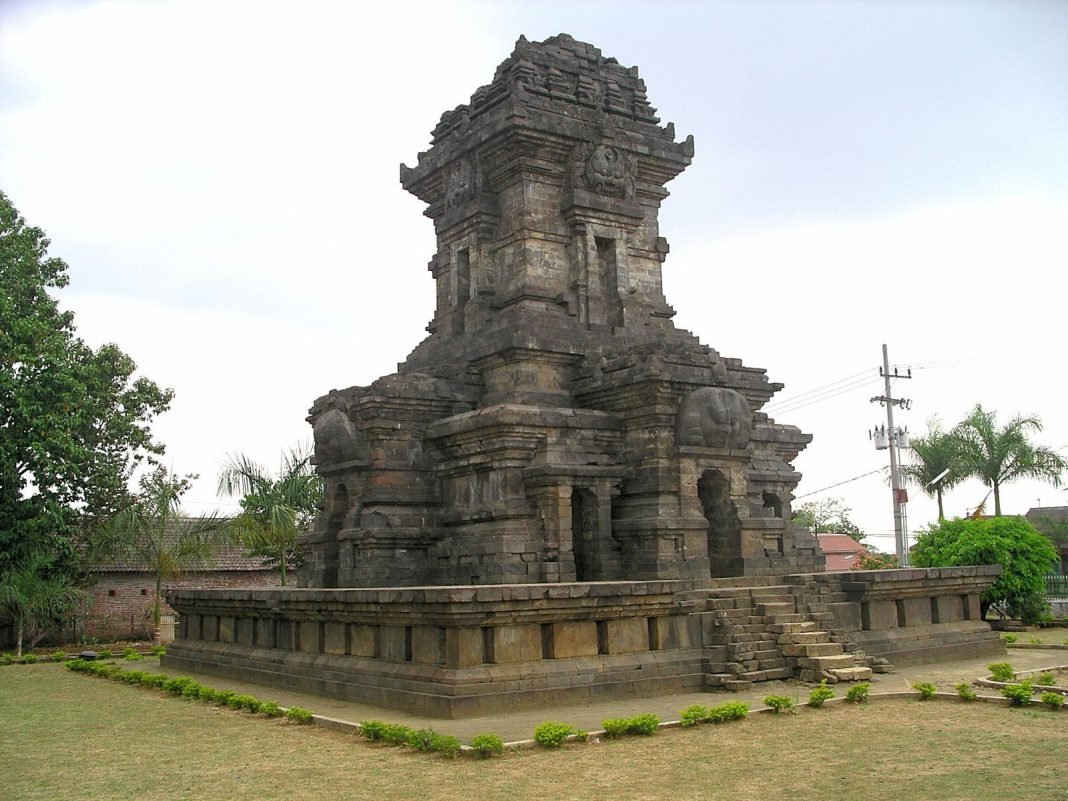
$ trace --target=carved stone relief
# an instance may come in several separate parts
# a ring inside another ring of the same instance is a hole
[[[681,445],[739,449],[746,447],[750,439],[752,424],[751,414],[743,395],[733,390],[720,387],[705,387],[694,391],[686,397],[680,407],[677,418],[677,443]]]

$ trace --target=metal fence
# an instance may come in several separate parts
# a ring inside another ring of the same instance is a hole
[[[1045,577],[1046,590],[1045,595],[1050,598],[1068,598],[1068,574],[1047,574]]]

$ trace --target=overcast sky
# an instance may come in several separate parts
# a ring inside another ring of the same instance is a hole
[[[64,2],[0,0],[0,187],[70,266],[71,285],[59,295],[90,345],[114,340],[136,360],[145,375],[177,392],[173,407],[154,427],[175,470],[201,474],[187,509],[195,513],[216,506],[215,478],[226,453],[242,452],[275,466],[282,450],[310,437],[306,411],[317,396],[390,373],[422,337],[433,312],[433,282],[425,267],[435,248],[432,224],[398,183],[398,164],[414,165],[439,117],[488,82],[521,33],[536,40],[564,31],[639,69],[662,119],[697,140],[694,164],[668,187],[660,231],[672,243],[663,278],[680,327],[787,385],[768,411],[816,436],[796,464],[804,474],[798,501],[840,496],[880,547],[893,550],[890,490],[880,473],[820,490],[887,466],[887,453],[873,449],[867,431],[886,416],[869,398],[883,393],[877,370],[885,342],[893,364],[913,371],[892,390],[913,402],[895,421],[920,434],[933,414],[951,426],[978,402],[1002,415],[1039,414],[1046,426],[1038,441],[1068,453],[1065,358],[1068,270],[1068,2],[402,2],[241,2]],[[1068,503],[1068,493],[1048,485],[1020,481],[1002,493],[1005,512]],[[970,512],[986,491],[972,482],[948,493],[948,514]],[[912,530],[932,521],[935,506],[914,489],[908,511]]]

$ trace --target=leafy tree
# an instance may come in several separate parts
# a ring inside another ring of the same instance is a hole
[[[202,563],[216,551],[228,520],[215,514],[203,517],[183,517],[180,512],[181,497],[189,490],[196,475],[177,476],[162,466],[157,466],[154,470],[142,476],[139,482],[139,490],[131,504],[117,514],[105,527],[106,538],[117,552],[137,561],[155,574],[155,590],[153,606],[153,625],[159,626],[163,582]]]
[[[1059,487],[1061,474],[1068,466],[1068,461],[1051,449],[1033,444],[1029,439],[1029,433],[1041,431],[1042,425],[1038,417],[1015,416],[1003,427],[998,427],[995,412],[986,412],[978,403],[969,416],[955,428],[954,435],[958,442],[962,470],[966,475],[979,479],[993,491],[996,516],[1001,516],[1000,487],[1005,483],[1024,478],[1046,481]]]
[[[87,592],[73,585],[71,577],[65,573],[52,570],[52,557],[41,551],[36,551],[16,565],[10,565],[0,570],[0,614],[14,622],[16,635],[16,655],[22,657],[24,638],[30,638],[29,647],[33,647],[53,623],[70,617],[75,611],[78,604],[87,599]]]
[[[959,439],[951,432],[943,431],[937,417],[928,422],[928,433],[924,436],[916,437],[911,440],[912,463],[902,467],[901,472],[905,479],[920,486],[925,493],[937,500],[939,521],[944,519],[943,492],[958,484],[966,478],[962,470]]]
[[[860,570],[877,570],[890,569],[899,567],[896,555],[892,554],[886,554],[872,549],[871,546],[865,545],[867,552],[858,554],[855,563],[854,568]]]
[[[297,547],[297,537],[315,517],[323,495],[322,481],[311,467],[311,454],[298,448],[283,455],[278,477],[274,477],[263,467],[242,454],[231,458],[219,475],[219,492],[230,496],[240,494],[242,511],[230,524],[231,534],[248,550],[249,555],[262,557],[270,564],[279,567],[281,585],[286,586],[287,567],[299,566],[300,557]]]
[[[984,519],[958,519],[943,521],[921,532],[910,552],[910,563],[918,567],[1001,564],[1003,569],[998,579],[982,596],[981,605],[984,616],[992,604],[1004,604],[1011,615],[1023,617],[1026,622],[1035,622],[1045,605],[1043,598],[1045,586],[1043,576],[1048,573],[1058,556],[1048,539],[1021,517],[995,517]]]
[[[135,363],[112,343],[93,350],[75,335],[72,312],[61,310],[50,292],[68,285],[67,264],[46,254],[49,242],[40,229],[28,226],[6,196],[0,192],[0,569],[19,571],[37,551],[53,555],[52,570],[71,569],[84,550],[77,546],[96,521],[107,518],[125,502],[130,475],[141,460],[164,449],[151,438],[149,423],[169,406],[173,394],[143,377],[134,378]]]
[[[814,533],[827,533],[844,534],[859,542],[864,538],[865,534],[849,517],[852,511],[841,498],[826,498],[818,501],[806,502],[793,512],[792,522],[805,527]]]

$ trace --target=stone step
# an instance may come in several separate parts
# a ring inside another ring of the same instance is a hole
[[[721,686],[728,691],[737,692],[742,692],[751,689],[752,685],[752,682],[744,679],[725,680]]]
[[[825,671],[854,667],[854,659],[851,653],[831,656],[803,657],[798,658],[798,666],[804,669],[811,669]]]
[[[760,670],[785,669],[788,667],[786,658],[782,657],[774,657],[776,658],[758,659],[757,662]]]
[[[775,634],[809,632],[818,630],[816,623],[807,620],[799,622],[777,622],[766,624],[767,631]]]
[[[750,643],[768,640],[768,636],[762,633],[735,633],[733,632],[727,635],[727,642],[731,644],[736,643]]]
[[[815,643],[784,645],[779,646],[781,654],[787,657],[812,657],[835,656],[843,653],[843,646],[839,643],[828,642],[824,643]]]
[[[778,635],[778,642],[783,645],[794,644],[804,644],[829,642],[830,636],[828,632],[819,630],[790,633],[785,633]]]
[[[759,660],[777,659],[782,657],[782,652],[777,648],[772,648],[755,651],[755,658]]]
[[[705,674],[704,683],[706,687],[717,688],[722,688],[725,682],[735,680],[734,674],[728,673],[708,673],[710,674]]]
[[[761,602],[756,604],[756,613],[767,617],[778,616],[791,615],[795,613],[794,603],[776,602],[771,603]]]
[[[833,668],[826,671],[837,678],[840,681],[863,681],[872,678],[872,669],[868,667],[855,666],[844,668]]]
[[[784,680],[794,678],[794,670],[788,667],[771,667],[763,671],[765,672],[766,680]]]
[[[751,683],[758,682],[762,682],[767,680],[766,671],[760,670],[755,670],[744,673],[739,676],[739,679],[747,681]]]

